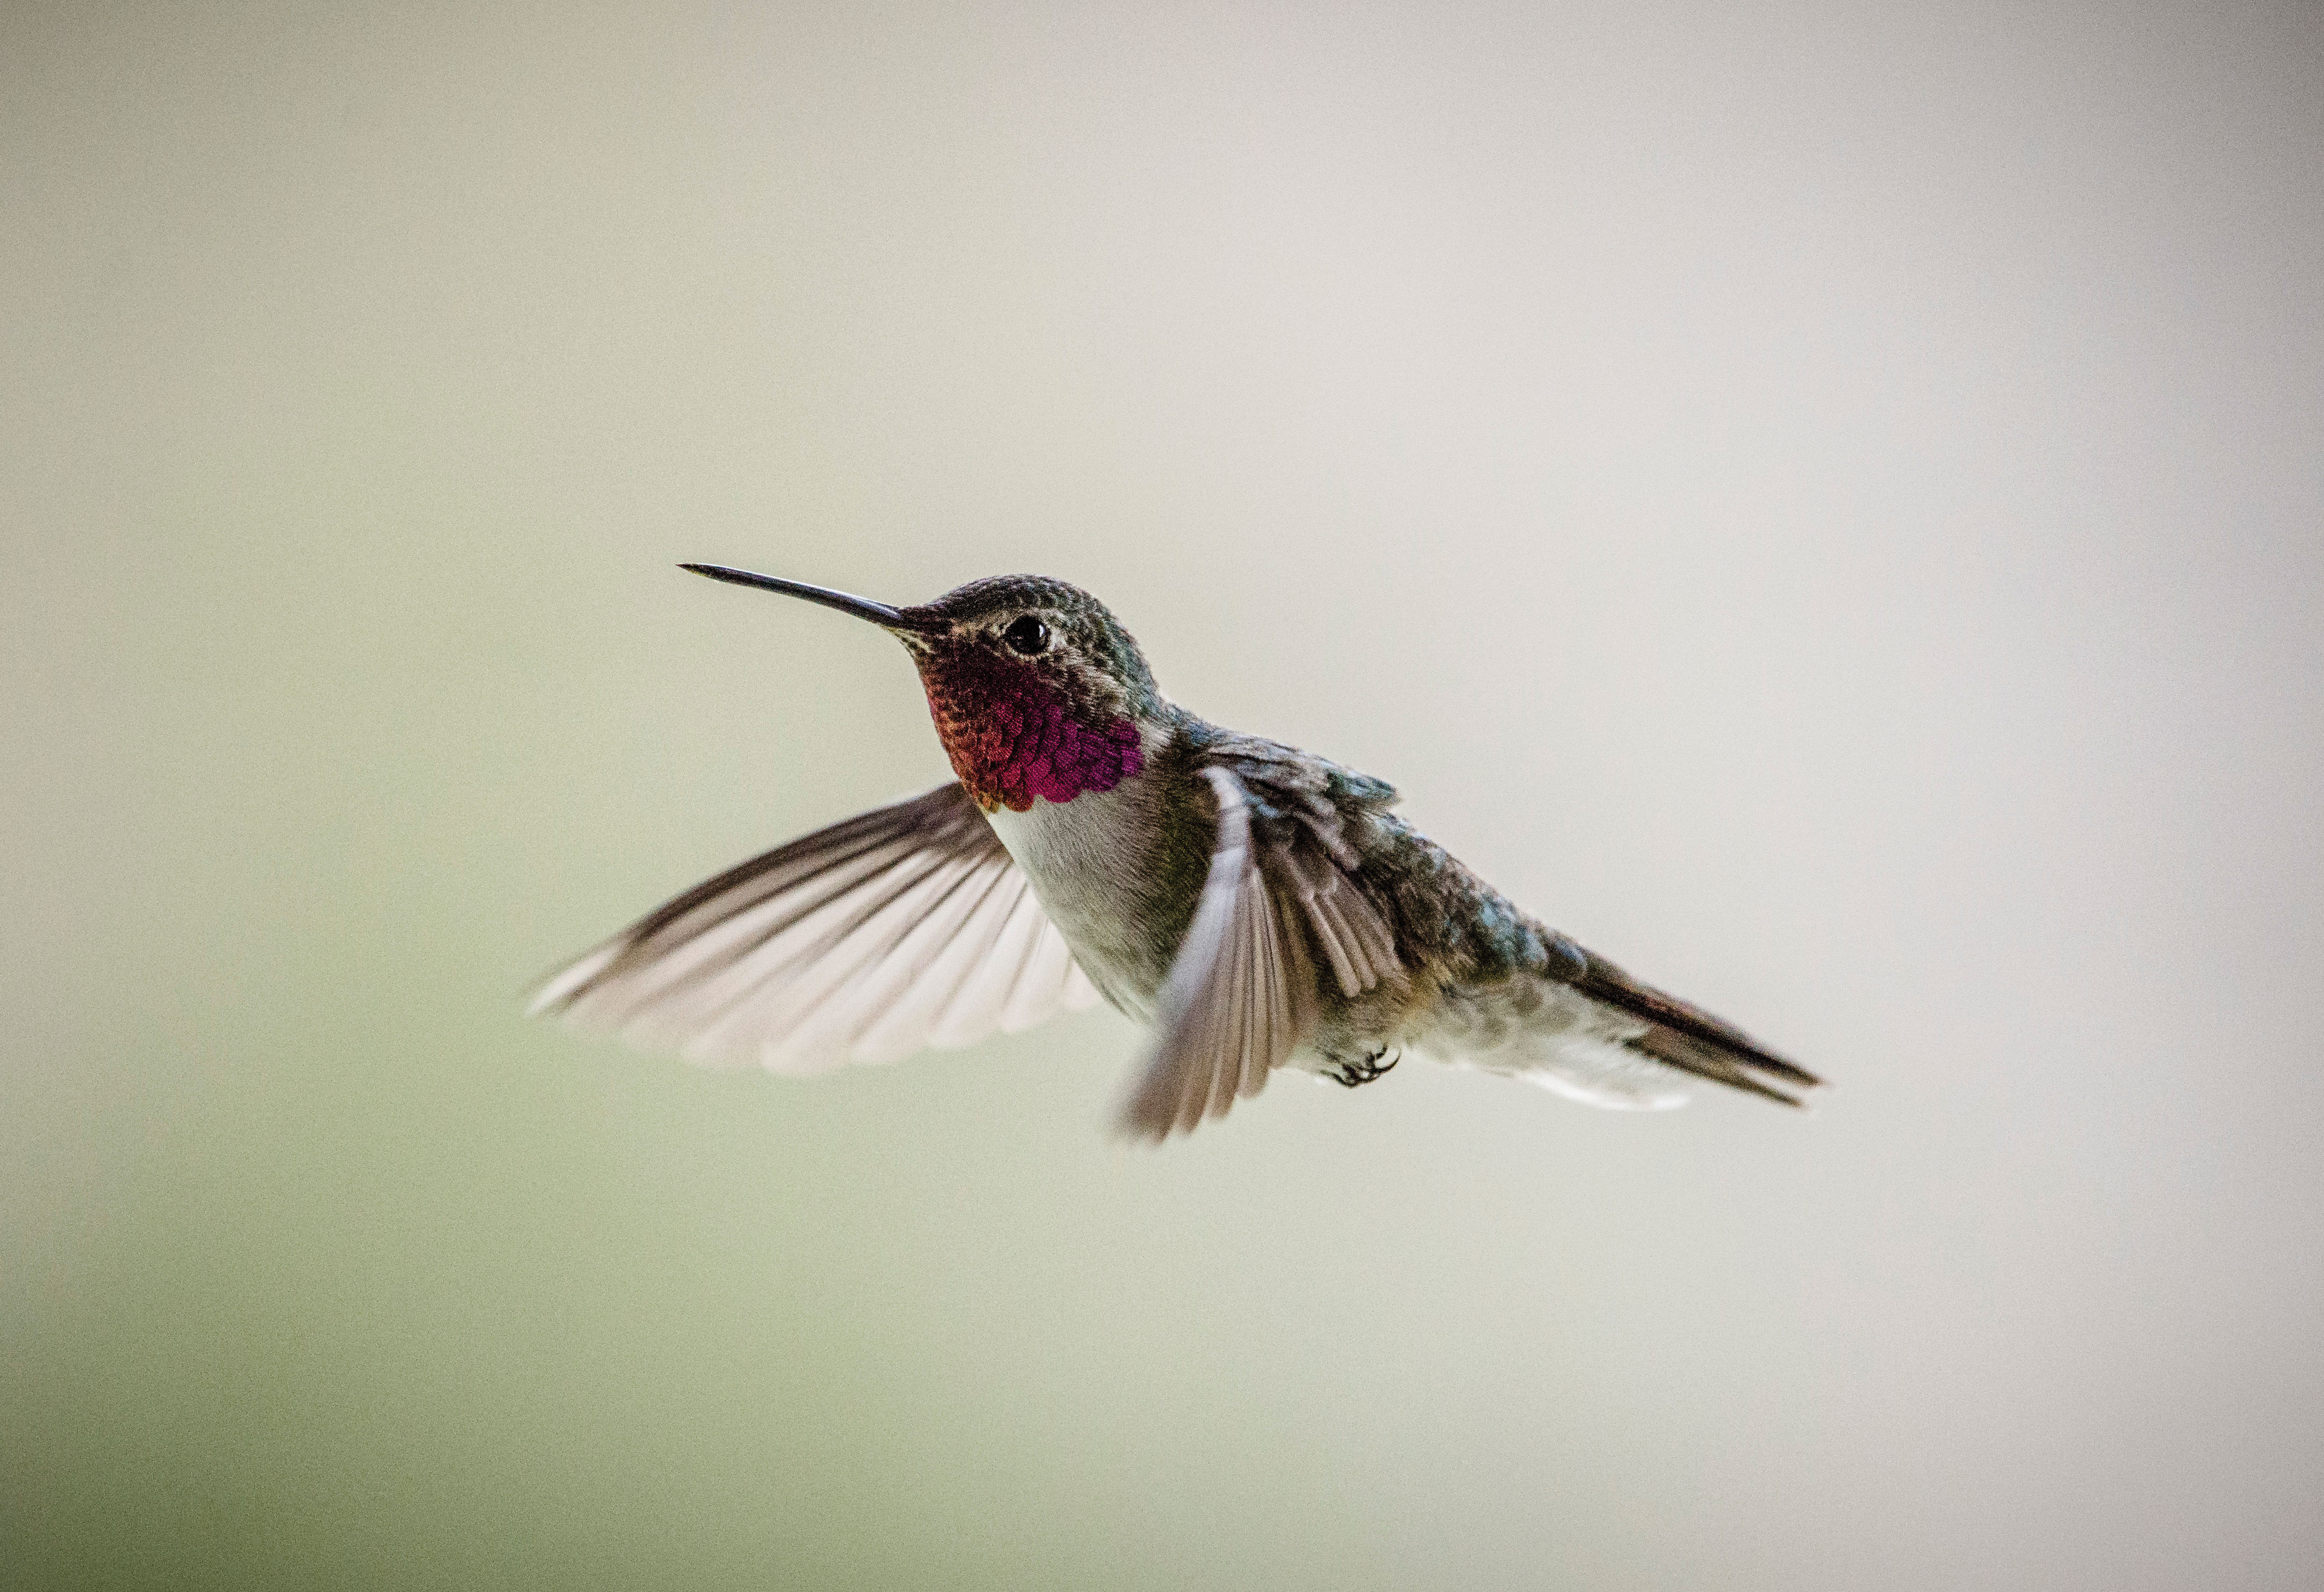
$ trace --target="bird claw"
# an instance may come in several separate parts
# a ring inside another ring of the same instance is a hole
[[[1346,1088],[1352,1089],[1376,1081],[1395,1068],[1402,1057],[1398,1051],[1384,1065],[1380,1064],[1382,1056],[1391,1056],[1389,1048],[1384,1046],[1374,1050],[1360,1061],[1335,1058],[1333,1066],[1323,1071],[1322,1074]]]

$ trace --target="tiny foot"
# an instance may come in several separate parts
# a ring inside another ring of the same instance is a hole
[[[1372,1051],[1360,1060],[1334,1059],[1333,1065],[1321,1074],[1347,1088],[1352,1089],[1376,1081],[1395,1068],[1401,1058],[1400,1052],[1391,1055],[1388,1047],[1381,1047]],[[1382,1056],[1390,1058],[1381,1065]]]

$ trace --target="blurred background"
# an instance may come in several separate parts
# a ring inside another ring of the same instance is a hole
[[[2324,1541],[2324,14],[2310,4],[2096,6],[459,5],[11,5],[0,25],[0,1575],[11,1587],[2268,1588],[2310,1585]],[[1355,1095],[1293,1077],[1194,1139],[1139,1154],[1104,1132],[1138,1034],[1104,1011],[961,1053],[807,1081],[699,1072],[523,1020],[534,979],[672,892],[767,845],[947,776],[906,658],[868,628],[681,575],[679,558],[724,560],[906,602],[999,571],[1057,574],[1109,599],[1179,701],[1394,780],[1413,819],[1557,926],[1777,1043],[1838,1084],[1812,1118],[1725,1097],[1671,1116],[1600,1115],[1509,1082],[1412,1066]]]

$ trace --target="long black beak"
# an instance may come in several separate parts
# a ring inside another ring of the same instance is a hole
[[[912,630],[919,628],[908,615],[892,607],[858,596],[812,584],[715,565],[686,563],[678,567],[721,582],[753,587],[801,598],[875,623],[891,630]]]

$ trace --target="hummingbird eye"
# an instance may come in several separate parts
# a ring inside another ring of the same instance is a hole
[[[1049,629],[1041,620],[1030,614],[1024,614],[1013,621],[1002,632],[1002,639],[1014,651],[1026,656],[1037,655],[1046,649],[1051,638]]]

